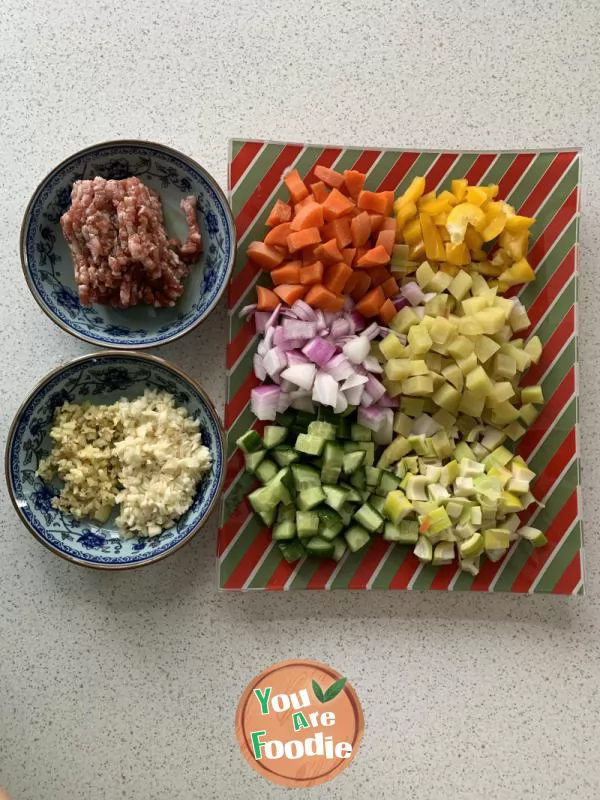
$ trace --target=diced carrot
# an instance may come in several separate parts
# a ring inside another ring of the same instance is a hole
[[[393,217],[386,217],[383,221],[381,226],[381,230],[391,230],[396,231],[396,219]]]
[[[343,259],[347,264],[351,266],[356,252],[356,248],[346,248],[341,250],[342,255]]]
[[[343,289],[343,294],[347,295],[351,295],[354,290],[357,286],[360,280],[360,275],[366,274],[358,271],[352,270],[352,274],[349,276]]]
[[[257,310],[264,311],[272,310],[278,306],[280,301],[278,297],[271,289],[259,285],[255,288],[257,289]]]
[[[294,214],[297,214],[301,209],[310,204],[314,202],[314,199],[310,194],[294,205]]]
[[[287,237],[293,232],[290,222],[285,222],[273,227],[266,235],[264,241],[265,244],[271,246],[282,246],[287,247]]]
[[[388,280],[392,277],[391,274],[385,266],[378,266],[369,269],[368,273],[371,280],[371,286],[377,286],[382,285]]]
[[[384,218],[382,214],[371,213],[370,212],[369,216],[371,227],[371,234],[379,232],[384,222]]]
[[[355,170],[345,170],[343,174],[345,183],[351,197],[356,201],[364,185],[366,177],[365,174]]]
[[[305,302],[313,308],[325,311],[331,311],[336,312],[342,310],[344,303],[344,298],[333,293],[322,284],[311,286],[304,299]]]
[[[297,300],[302,298],[307,293],[307,287],[302,285],[285,284],[281,284],[274,289],[275,294],[285,303],[290,306]]]
[[[351,296],[355,302],[360,301],[368,291],[371,285],[371,279],[368,273],[365,271],[358,270],[354,273],[357,277],[356,283],[351,292]]]
[[[371,233],[371,224],[369,216],[367,212],[362,212],[352,219],[351,224],[351,229],[352,245],[356,248],[360,247],[366,244]]]
[[[281,266],[271,272],[271,278],[274,285],[289,284],[300,284],[300,273],[301,271],[300,262],[295,261]]]
[[[266,226],[273,227],[282,223],[289,222],[292,216],[292,210],[290,205],[278,199],[275,203],[266,221]]]
[[[395,307],[392,301],[388,297],[382,305],[379,311],[379,316],[382,322],[387,325],[393,318],[397,312]]]
[[[354,205],[353,201],[342,194],[338,189],[334,188],[329,194],[327,198],[322,205],[326,222],[343,216],[353,209]]]
[[[319,259],[323,260],[324,263],[335,263],[343,261],[343,257],[339,249],[335,238],[333,238],[315,248],[315,256]]]
[[[287,174],[284,178],[284,183],[285,183],[293,203],[297,203],[307,197],[309,193],[308,189],[301,178],[297,170],[294,169]]]
[[[355,268],[358,261],[369,249],[369,248],[365,246],[363,247],[359,247],[355,249],[355,254],[352,265]]]
[[[319,228],[324,224],[323,209],[321,204],[311,201],[304,206],[295,215],[291,223],[291,230],[296,231],[308,228],[315,227]]]
[[[253,261],[261,266],[265,270],[270,271],[278,266],[284,259],[284,251],[282,251],[259,241],[252,241],[247,248],[247,256]]]
[[[391,257],[393,248],[395,244],[395,229],[393,230],[381,230],[379,234],[376,242],[377,246],[382,245]]]
[[[287,238],[287,246],[291,254],[305,247],[312,245],[318,244],[321,240],[319,229],[316,227],[311,227],[291,233]]]
[[[394,277],[391,277],[381,284],[382,289],[387,298],[392,298],[396,296],[399,292],[399,288],[397,283]]]
[[[317,261],[300,269],[300,283],[303,285],[312,285],[322,283],[323,279],[324,269],[323,265],[321,261]]]
[[[377,316],[386,299],[381,287],[375,287],[369,291],[364,296],[355,306],[355,310],[364,316],[368,318]]]
[[[307,266],[318,260],[315,254],[315,250],[318,245],[312,245],[303,249],[301,254],[302,256],[302,262],[303,266]]]
[[[340,250],[350,244],[352,239],[350,227],[350,221],[348,217],[344,217],[332,221],[324,225],[322,229],[322,235],[327,239],[335,238],[338,246]]]
[[[358,260],[356,266],[360,268],[369,268],[389,263],[390,259],[390,255],[382,245],[378,245],[371,249]]]
[[[353,272],[352,268],[343,261],[331,265],[327,268],[324,282],[323,282],[326,287],[336,294],[340,294],[343,292],[346,282]]]
[[[393,191],[377,192],[371,192],[363,190],[359,194],[357,203],[359,208],[374,212],[386,216],[390,216],[393,210],[394,195]]]
[[[322,181],[318,181],[310,185],[311,190],[315,201],[319,203],[323,203],[326,199],[328,195],[328,191]]]
[[[339,189],[344,183],[344,176],[334,170],[318,164],[314,169],[314,173],[318,180],[333,188]]]

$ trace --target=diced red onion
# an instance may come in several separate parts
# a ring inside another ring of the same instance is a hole
[[[355,326],[356,331],[361,331],[365,328],[366,324],[364,317],[360,313],[355,310],[351,311],[351,318]]]
[[[282,413],[286,411],[289,407],[290,401],[288,393],[282,390],[280,393],[277,405],[277,412]]]
[[[409,302],[411,306],[416,306],[425,302],[425,295],[417,282],[412,281],[401,287],[400,291],[403,297]]]
[[[334,409],[335,413],[343,413],[347,409],[349,404],[347,398],[344,393],[338,390],[337,399]]]
[[[348,360],[355,364],[361,364],[370,352],[370,340],[365,335],[361,334],[360,336],[357,336],[343,346],[343,351]]]
[[[392,302],[397,312],[398,311],[399,311],[403,308],[409,305],[408,301],[406,298],[402,297],[395,297]]]
[[[336,339],[342,336],[348,335],[352,333],[352,325],[348,318],[341,317],[332,321],[330,324],[330,334],[332,338]]]
[[[395,408],[398,406],[398,402],[396,398],[392,398],[386,393],[379,399],[378,403],[380,407],[391,408]]]
[[[294,302],[291,308],[297,319],[314,322],[317,317],[315,310],[301,299]]]
[[[312,389],[317,369],[315,365],[310,363],[288,366],[281,374],[282,378],[300,388],[306,391],[310,391]]]
[[[364,368],[369,372],[377,374],[383,373],[383,366],[379,362],[374,356],[367,356],[363,363]]]
[[[361,403],[364,390],[363,385],[359,385],[352,388],[344,390],[344,394],[348,401],[349,405],[357,406]]]
[[[302,348],[302,352],[312,360],[312,361],[320,366],[325,366],[336,353],[336,347],[322,338],[315,338]]]
[[[317,333],[316,327],[316,323],[302,320],[284,319],[283,324],[283,330],[287,339],[311,339],[315,337]]]
[[[254,315],[254,320],[257,333],[263,333],[266,329],[266,325],[271,316],[271,312],[259,312],[257,311]]]
[[[370,340],[375,339],[379,334],[379,326],[377,322],[372,323],[363,331],[361,335],[366,337]]]
[[[338,392],[338,383],[332,377],[320,369],[316,375],[312,394],[312,398],[315,402],[335,408]]]
[[[257,353],[255,353],[253,357],[253,366],[254,372],[256,376],[260,381],[264,381],[266,379],[267,375],[266,371],[264,367],[263,360],[262,356]]]
[[[266,328],[267,330],[273,326],[277,323],[282,306],[281,304],[278,304],[271,314],[266,324]]]
[[[361,406],[366,408],[370,407],[375,404],[373,399],[365,387],[361,398]]]
[[[286,368],[287,364],[287,359],[284,353],[280,349],[273,347],[264,355],[263,362],[264,367],[268,375],[273,379],[278,378],[282,370]]]
[[[251,392],[251,409],[253,414],[260,420],[267,420],[271,421],[275,420],[280,396],[280,388],[271,384],[269,385],[263,385],[253,388]]]
[[[369,394],[375,402],[378,402],[381,397],[385,394],[385,386],[372,375],[368,375],[367,390]]]
[[[239,316],[242,317],[248,316],[254,313],[255,312],[257,307],[256,304],[250,304],[252,305],[247,305],[243,307],[239,313]]]
[[[293,366],[299,364],[305,364],[310,363],[309,359],[303,354],[298,350],[291,350],[286,353],[287,360],[288,366]]]
[[[354,369],[343,353],[339,353],[332,358],[323,368],[326,371],[337,381],[340,382],[345,380],[354,373]]]
[[[315,409],[314,404],[309,394],[294,398],[291,402],[291,407],[295,409],[300,411],[304,411],[309,413],[313,413]]]
[[[320,310],[316,310],[316,315],[317,331],[324,331],[327,327],[327,322],[326,324],[324,313]]]
[[[372,431],[379,431],[385,423],[385,410],[375,406],[369,407],[362,407],[358,409],[357,416],[358,423],[366,427]]]
[[[341,387],[342,390],[345,391],[354,388],[358,386],[365,386],[368,382],[368,377],[359,374],[353,373],[345,380]]]

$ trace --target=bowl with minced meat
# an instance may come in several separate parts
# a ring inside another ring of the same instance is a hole
[[[194,379],[162,359],[134,352],[104,351],[75,359],[49,373],[22,402],[10,429],[6,446],[5,471],[9,492],[19,518],[35,537],[51,551],[75,563],[95,568],[118,569],[137,567],[158,561],[188,542],[205,523],[218,501],[225,476],[224,437],[221,421],[205,391]]]
[[[216,306],[225,289],[232,270],[237,249],[233,215],[219,185],[203,167],[185,155],[163,145],[145,141],[125,140],[94,145],[70,156],[48,174],[34,191],[23,218],[20,245],[22,267],[29,289],[44,312],[63,329],[88,342],[101,346],[129,350],[158,346],[181,337],[204,321]]]

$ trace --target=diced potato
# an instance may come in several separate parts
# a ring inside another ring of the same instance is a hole
[[[472,316],[478,312],[486,309],[488,305],[487,302],[486,297],[482,296],[475,296],[473,297],[467,298],[462,301],[461,306],[463,313],[467,316]],[[473,285],[473,278],[471,278],[471,285]]]
[[[423,324],[419,324],[411,327],[408,331],[408,342],[414,355],[424,354],[430,350],[432,345],[432,340],[427,327]]]
[[[443,368],[442,356],[440,354],[436,353],[430,351],[425,357],[425,362],[429,370],[433,372],[441,373]]]
[[[456,364],[443,368],[442,374],[445,379],[456,388],[458,392],[462,392],[464,385],[464,376],[457,364]]]
[[[390,328],[395,331],[405,335],[411,326],[419,324],[420,320],[418,316],[411,307],[405,306],[393,317],[390,323]]]
[[[452,276],[440,270],[435,275],[429,282],[427,286],[428,291],[439,293],[444,292],[450,285],[452,281]]]
[[[506,401],[495,406],[492,410],[492,422],[497,425],[501,426],[505,426],[517,421],[520,415],[519,409],[516,409],[510,402]]]
[[[393,429],[395,433],[400,434],[405,437],[409,435],[412,428],[413,422],[403,411],[397,411],[394,417]]]
[[[422,398],[410,397],[402,397],[400,403],[401,410],[409,416],[415,418],[419,417],[423,412],[424,406],[424,402]]]
[[[475,314],[470,316],[466,316],[459,319],[458,330],[461,335],[474,336],[478,336],[484,333],[481,323]],[[481,314],[485,312],[477,312]]]
[[[501,347],[492,339],[484,335],[481,335],[475,339],[475,353],[478,359],[482,364],[487,362]]]
[[[477,367],[478,362],[474,351],[464,358],[460,358],[455,361],[463,373],[465,375],[470,372]]]
[[[492,335],[498,332],[503,327],[506,318],[505,311],[499,307],[492,307],[476,313],[472,318],[479,324],[482,333]]]
[[[424,360],[410,360],[409,363],[410,371],[409,376],[413,376],[424,375],[429,374],[429,368]]]
[[[542,387],[539,384],[522,388],[520,394],[522,404],[535,404],[540,405],[544,403],[544,399]]]
[[[513,331],[515,332],[529,328],[531,324],[526,310],[522,304],[519,303],[514,305],[508,316],[508,321]]]
[[[475,346],[473,341],[464,336],[459,335],[450,342],[447,347],[448,353],[456,359],[462,359],[466,358],[474,352]]]
[[[469,391],[484,396],[490,395],[493,389],[493,384],[482,366],[480,365],[476,367],[466,375],[466,386]]]
[[[449,293],[458,301],[463,300],[472,286],[473,281],[470,275],[464,271],[460,271],[452,280],[448,288]]]
[[[412,396],[420,396],[431,395],[433,392],[433,381],[432,376],[420,376],[407,378],[402,381],[402,389],[403,393]]]
[[[488,395],[486,403],[489,407],[494,407],[504,402],[509,400],[514,396],[515,392],[511,383],[507,381],[495,383],[492,390]]]
[[[396,397],[402,394],[402,384],[401,380],[391,380],[386,377],[384,377],[382,381],[390,397]]]
[[[461,394],[452,386],[445,382],[438,387],[433,395],[433,399],[436,404],[450,413],[457,413],[461,398]]]
[[[437,273],[432,269],[432,268],[428,261],[424,261],[419,267],[416,272],[416,278],[419,285],[421,289],[426,289]]]
[[[526,429],[521,425],[517,422],[513,422],[504,429],[507,436],[514,442],[518,441],[525,433]]]
[[[433,322],[429,330],[429,333],[433,342],[440,344],[446,343],[455,336],[457,331],[456,326],[447,319],[443,317],[436,317]]]
[[[530,356],[531,360],[534,364],[538,363],[542,354],[542,345],[540,340],[538,336],[533,336],[527,343],[525,347],[525,352]]]
[[[510,379],[516,376],[517,366],[515,358],[507,353],[500,352],[495,355],[493,366],[493,372],[496,377],[504,377]]]
[[[524,404],[519,411],[520,418],[524,421],[526,425],[531,426],[540,413],[533,404]]]
[[[384,368],[384,371],[387,378],[392,381],[401,381],[411,376],[411,361],[405,358],[394,358],[387,361]]]

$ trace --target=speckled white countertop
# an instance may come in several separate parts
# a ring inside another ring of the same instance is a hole
[[[22,397],[52,366],[92,349],[61,331],[42,315],[22,280],[17,247],[22,212],[37,181],[62,158],[93,142],[122,137],[158,140],[196,157],[225,187],[228,138],[236,136],[365,145],[447,148],[523,148],[580,145],[584,150],[581,239],[581,404],[588,598],[423,595],[373,593],[224,595],[215,591],[215,519],[189,546],[154,567],[123,574],[100,574],[69,565],[42,548],[19,524],[2,488],[0,567],[0,781],[17,800],[163,800],[281,798],[289,794],[265,782],[242,760],[233,735],[235,705],[248,679],[274,661],[298,656],[322,659],[348,676],[361,698],[367,724],[364,742],[354,763],[332,783],[311,791],[311,797],[440,800],[598,800],[600,796],[600,670],[599,533],[598,384],[600,281],[596,264],[600,250],[600,5],[592,0],[495,0],[373,0],[366,2],[151,0],[40,3],[4,0],[0,22],[0,187],[0,253],[5,285],[0,302],[3,352],[0,409],[2,438]],[[195,374],[222,409],[224,387],[225,314],[222,305],[203,328],[161,353]]]

